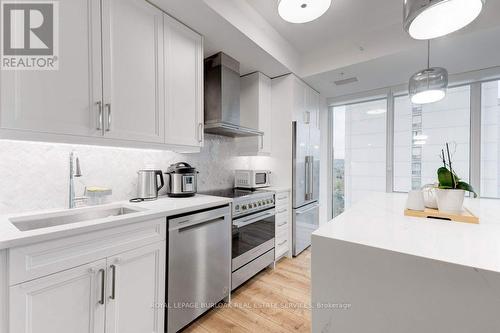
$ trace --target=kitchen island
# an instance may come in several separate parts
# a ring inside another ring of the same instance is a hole
[[[465,206],[481,219],[479,225],[403,216],[406,195],[380,193],[369,196],[317,230],[312,237],[312,318],[313,332],[369,332],[373,333],[426,332],[500,332],[500,201],[492,199],[466,199]]]

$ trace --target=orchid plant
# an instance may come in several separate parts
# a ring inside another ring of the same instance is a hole
[[[441,155],[443,166],[437,170],[438,180],[439,181],[438,188],[443,189],[447,189],[451,190],[458,189],[467,191],[473,194],[475,199],[478,195],[477,194],[471,185],[461,180],[458,176],[453,169],[452,165],[452,161],[450,153],[449,145],[450,144],[446,143],[446,157],[444,149],[441,151]]]

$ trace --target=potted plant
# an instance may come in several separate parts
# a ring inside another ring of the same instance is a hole
[[[438,180],[439,182],[436,191],[436,197],[438,209],[441,211],[454,213],[461,212],[466,191],[472,193],[476,199],[477,195],[471,185],[461,180],[453,170],[449,147],[448,143],[446,143],[447,161],[444,150],[442,150],[441,155],[443,166],[437,170]]]

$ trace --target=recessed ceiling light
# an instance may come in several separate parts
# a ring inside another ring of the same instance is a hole
[[[377,115],[386,113],[386,110],[384,109],[373,109],[375,110],[370,110],[366,112],[369,115]]]
[[[280,0],[278,7],[278,12],[281,17],[286,21],[293,23],[304,23],[312,21],[318,18],[324,14],[329,8],[331,4],[331,0]]]
[[[426,141],[422,141],[424,140],[420,141],[416,141],[415,140],[414,145],[425,145],[426,143]]]
[[[461,29],[469,24],[477,18],[482,10],[484,4],[484,0],[404,0],[404,26],[406,30],[414,39],[423,40],[440,37]]]

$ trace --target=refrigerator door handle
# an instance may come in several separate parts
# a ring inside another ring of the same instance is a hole
[[[309,156],[306,156],[305,159],[305,201],[310,200],[309,193],[310,182],[309,175]]]
[[[296,214],[299,215],[303,214],[310,211],[318,208],[319,206],[319,204],[316,204],[310,207],[308,207],[304,209],[296,210]]]
[[[306,191],[305,195],[305,199],[308,200],[312,200],[313,190],[312,191],[313,183],[313,166],[312,162],[313,158],[312,156],[306,156],[305,161],[305,174],[306,172],[305,179],[305,191]]]
[[[309,179],[310,187],[309,194],[310,198],[308,199],[312,200],[313,199],[314,185],[314,156],[310,156],[309,165]]]

